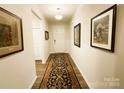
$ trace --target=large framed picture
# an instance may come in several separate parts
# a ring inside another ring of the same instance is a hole
[[[22,22],[21,18],[20,18],[12,13],[0,7],[0,57],[2,57],[18,52],[23,50],[24,49],[23,46],[23,42],[22,27]]]
[[[49,32],[47,31],[45,31],[45,40],[49,40]]]
[[[110,51],[110,52],[114,52],[115,35],[116,17],[116,11],[117,5],[113,5],[113,6],[104,11],[91,19],[91,46],[94,47]]]
[[[80,47],[80,43],[81,33],[81,24],[80,23],[75,26],[74,27],[74,45],[78,46],[79,47]]]

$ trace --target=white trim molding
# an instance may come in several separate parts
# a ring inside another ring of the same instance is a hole
[[[37,76],[35,76],[32,81],[28,88],[29,89],[31,89],[33,85],[37,78]]]

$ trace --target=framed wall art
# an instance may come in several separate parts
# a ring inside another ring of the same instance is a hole
[[[117,5],[113,5],[113,6],[104,11],[91,19],[91,46],[94,47],[110,51],[110,52],[114,52],[115,35],[116,17],[116,11]]]
[[[79,48],[81,44],[80,45],[81,32],[81,24],[80,23],[75,26],[74,27],[74,45],[78,46]]]
[[[49,32],[47,31],[45,31],[45,40],[49,40]]]
[[[23,46],[23,42],[22,27],[22,22],[21,18],[20,18],[12,13],[0,7],[0,57],[2,57],[18,52],[23,50],[24,49]]]

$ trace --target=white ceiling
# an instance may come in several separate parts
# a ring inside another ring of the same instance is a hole
[[[54,22],[58,21],[59,20],[57,20],[53,17],[58,14],[59,14],[63,15],[63,19],[61,21],[60,19],[61,22],[65,22],[70,21],[70,20],[75,12],[77,8],[78,4],[43,4],[39,5],[39,6],[42,13],[45,17],[47,21]],[[60,10],[57,10],[57,8],[60,8]]]

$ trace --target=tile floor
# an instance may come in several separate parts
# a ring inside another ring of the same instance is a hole
[[[37,62],[35,62],[36,66],[36,70],[37,78],[32,88],[33,89],[39,89],[39,87],[45,72],[47,64],[42,64],[42,62],[35,61]]]

